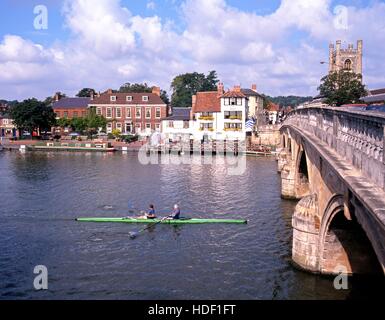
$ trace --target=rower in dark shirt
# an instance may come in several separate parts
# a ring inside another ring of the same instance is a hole
[[[175,203],[174,208],[170,216],[171,219],[180,219],[180,209],[178,205],[176,204]]]
[[[151,204],[150,203],[149,208],[147,212],[142,211],[142,212],[144,215],[137,218],[140,219],[154,219],[156,218],[155,209],[153,204]]]

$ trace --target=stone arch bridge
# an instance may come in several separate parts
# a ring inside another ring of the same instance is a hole
[[[282,186],[281,194],[283,198],[300,200],[297,205],[292,219],[293,233],[292,259],[299,267],[312,272],[327,274],[336,274],[344,271],[350,274],[357,273],[385,273],[385,159],[384,155],[385,143],[385,113],[369,111],[355,111],[339,108],[302,108],[290,113],[280,129],[281,137],[281,148],[278,157],[278,171],[281,172]]]

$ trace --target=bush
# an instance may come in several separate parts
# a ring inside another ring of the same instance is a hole
[[[130,143],[133,142],[138,141],[138,137],[139,139],[138,135],[126,135],[121,137],[123,142],[124,140],[126,143]]]
[[[115,139],[115,137],[112,133],[108,133],[108,139]]]

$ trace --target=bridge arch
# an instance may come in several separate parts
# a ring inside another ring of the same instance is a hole
[[[365,232],[355,216],[353,207],[347,209],[346,199],[343,195],[335,194],[329,200],[324,213],[320,227],[319,248],[319,271],[324,274],[334,274],[342,271],[350,274],[381,273],[382,270],[372,245]]]
[[[298,148],[298,152],[296,157],[295,174],[295,180],[296,194],[297,198],[301,198],[309,194],[310,190],[309,185],[309,167],[308,165],[309,161],[305,150],[303,146],[304,145],[299,145]]]

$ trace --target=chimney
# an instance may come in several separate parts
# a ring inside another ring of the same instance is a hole
[[[153,87],[152,88],[152,93],[157,95],[160,96],[160,87],[155,86]]]
[[[233,91],[237,92],[241,92],[241,86],[239,85],[235,85],[233,89]]]
[[[192,108],[191,112],[194,113],[195,112],[196,102],[196,95],[193,95],[192,98]]]
[[[94,92],[91,92],[90,97],[91,102],[93,99],[94,101]]]
[[[256,92],[257,92],[257,85],[256,84],[252,84],[251,89]]]
[[[112,94],[112,89],[108,89],[107,92],[108,94]]]
[[[98,91],[97,96],[98,97],[100,97],[101,94],[100,91]]]
[[[54,96],[54,101],[56,102],[60,100],[60,95],[61,97],[60,92],[56,92]]]
[[[219,82],[217,86],[217,90],[218,96],[221,96],[224,92],[224,86],[222,82]]]

